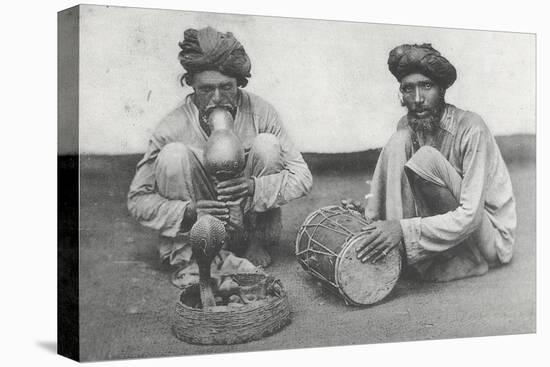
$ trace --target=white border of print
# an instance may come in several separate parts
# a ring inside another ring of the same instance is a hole
[[[2,217],[2,308],[1,358],[5,365],[65,366],[74,363],[55,354],[56,326],[56,126],[56,12],[75,5],[75,1],[58,1],[45,2],[9,2],[4,7],[0,31],[3,37],[3,129],[4,173],[2,183],[3,200],[0,209]],[[367,365],[423,365],[468,366],[491,365],[501,366],[542,365],[538,360],[548,359],[548,322],[543,303],[548,293],[547,274],[542,264],[549,265],[548,256],[542,245],[550,242],[543,223],[548,223],[548,216],[540,208],[548,208],[548,183],[548,174],[541,169],[547,165],[548,144],[541,144],[546,136],[543,111],[543,85],[548,85],[548,73],[542,74],[543,60],[548,61],[549,44],[542,43],[550,37],[542,3],[528,0],[516,2],[510,7],[494,2],[469,1],[451,2],[428,0],[418,2],[397,0],[368,3],[343,0],[328,3],[282,0],[267,2],[235,0],[231,1],[211,0],[206,2],[158,1],[104,1],[100,4],[112,5],[337,20],[537,33],[537,141],[537,229],[537,311],[537,335],[490,337],[279,351],[103,362],[97,365],[138,366],[221,366],[274,366],[304,364],[308,366]]]

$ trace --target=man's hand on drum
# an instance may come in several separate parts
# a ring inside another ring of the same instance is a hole
[[[217,200],[222,202],[235,201],[241,198],[254,195],[255,188],[255,184],[253,179],[248,177],[240,177],[238,178],[231,179],[217,183],[216,188]]]
[[[364,263],[368,261],[374,263],[385,257],[390,251],[399,246],[402,246],[403,234],[399,220],[388,220],[386,221],[377,221],[365,226],[362,230],[368,233],[365,237],[363,243],[357,247],[357,258],[361,260]]]
[[[357,200],[355,200],[347,198],[348,199],[343,199],[341,200],[341,204],[343,208],[356,211],[362,214],[364,213],[365,209],[362,203]]]

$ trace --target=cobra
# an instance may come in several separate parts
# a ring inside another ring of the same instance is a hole
[[[214,286],[214,281],[211,277],[211,264],[214,257],[218,254],[224,243],[226,234],[224,225],[221,221],[210,215],[202,215],[193,226],[189,233],[189,239],[191,246],[193,255],[199,268],[199,283],[201,300],[203,309],[208,309],[217,305],[216,304],[213,290]]]

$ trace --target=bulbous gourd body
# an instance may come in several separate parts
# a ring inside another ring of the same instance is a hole
[[[235,177],[244,170],[245,162],[245,157],[243,148],[240,140],[233,131],[233,119],[230,113],[223,109],[214,109],[209,116],[209,122],[212,132],[207,142],[204,154],[205,170],[212,176],[222,180]]]

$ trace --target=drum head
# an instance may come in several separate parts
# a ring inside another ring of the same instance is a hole
[[[394,287],[399,277],[401,269],[401,257],[398,248],[393,249],[385,257],[374,264],[369,262],[363,263],[356,257],[356,248],[361,243],[360,239],[364,236],[360,234],[351,239],[348,246],[342,251],[338,262],[335,268],[335,275],[340,291],[349,303],[360,305],[367,305],[375,303],[381,300],[389,294]]]

